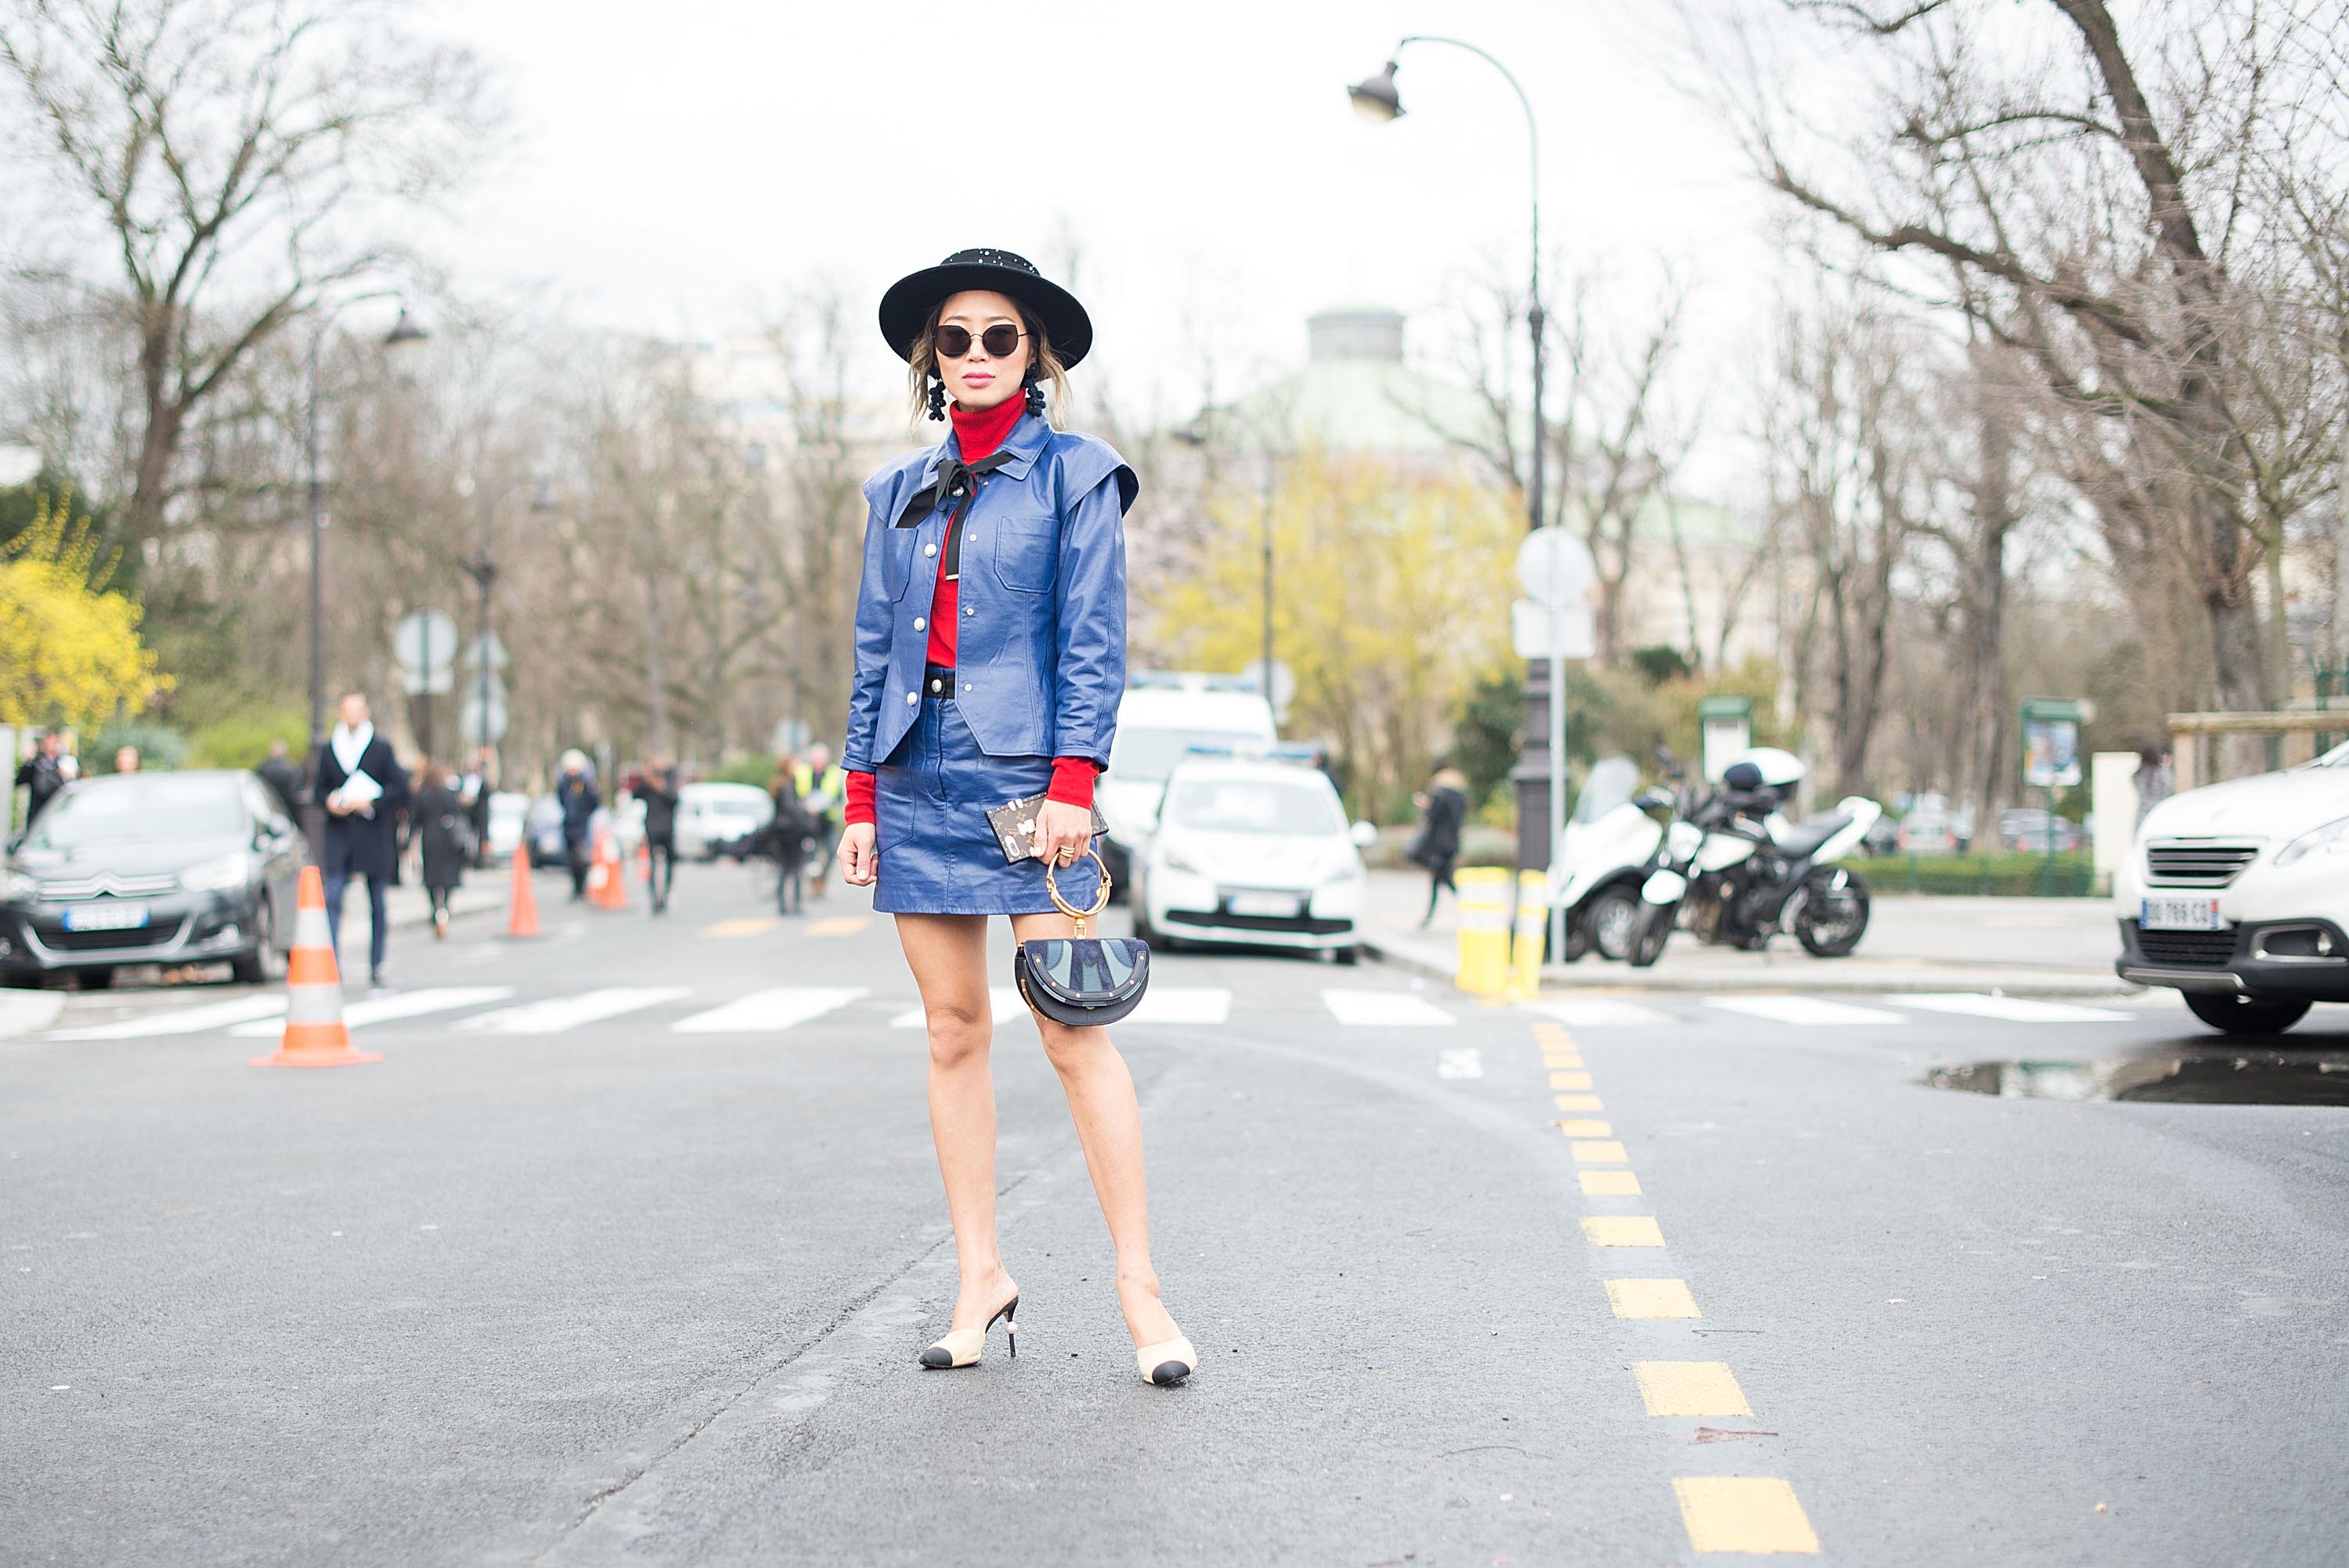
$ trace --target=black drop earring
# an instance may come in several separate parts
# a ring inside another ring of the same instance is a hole
[[[933,376],[930,380],[927,397],[928,417],[932,421],[942,421],[946,419],[946,393],[943,377]]]
[[[1046,412],[1045,396],[1040,386],[1038,372],[1032,367],[1023,379],[1027,413],[1041,418]]]

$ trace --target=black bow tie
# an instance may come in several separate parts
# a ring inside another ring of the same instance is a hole
[[[942,465],[933,481],[914,493],[894,526],[901,528],[918,526],[943,500],[965,500],[974,494],[981,479],[1003,467],[1014,455],[1007,450],[999,450],[969,465],[951,458]]]

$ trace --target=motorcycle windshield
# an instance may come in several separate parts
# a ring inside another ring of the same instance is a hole
[[[1639,770],[1630,758],[1616,754],[1600,759],[1591,767],[1578,799],[1571,821],[1580,824],[1594,822],[1630,801],[1638,788]]]

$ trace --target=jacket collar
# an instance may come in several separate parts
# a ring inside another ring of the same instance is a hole
[[[1005,459],[999,470],[1015,480],[1024,480],[1051,437],[1051,428],[1041,416],[1024,413],[999,449]],[[948,457],[960,461],[959,438],[950,434],[947,440],[932,449],[921,470],[917,489],[933,485]]]

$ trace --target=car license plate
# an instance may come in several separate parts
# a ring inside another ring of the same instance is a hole
[[[1295,894],[1258,892],[1239,892],[1229,894],[1226,901],[1227,912],[1234,915],[1247,917],[1293,918],[1300,912],[1301,900]]]
[[[62,920],[67,930],[80,932],[119,930],[144,927],[149,923],[150,911],[144,903],[119,903],[110,901],[66,910]]]
[[[2139,924],[2142,929],[2158,931],[2216,931],[2222,928],[2218,898],[2206,896],[2162,896],[2143,898],[2141,903]]]

